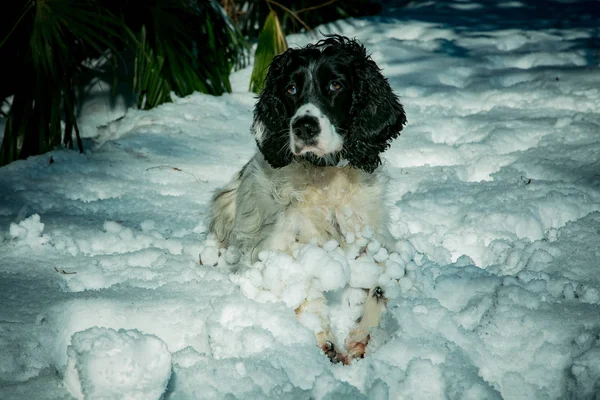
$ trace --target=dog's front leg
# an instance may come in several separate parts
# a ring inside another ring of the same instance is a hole
[[[383,290],[378,286],[370,290],[364,305],[363,312],[355,328],[351,330],[345,341],[345,345],[348,352],[349,357],[354,358],[362,358],[364,357],[372,329],[378,326],[382,315],[386,308],[387,299],[385,298]]]

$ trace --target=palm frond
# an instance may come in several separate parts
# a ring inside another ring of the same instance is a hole
[[[137,103],[137,107],[141,109],[149,109],[168,101],[171,89],[170,86],[163,76],[164,57],[156,56],[153,49],[149,47],[146,38],[146,30],[144,25],[141,30],[136,54],[134,62],[134,69],[133,90],[138,94]]]
[[[249,90],[258,94],[262,90],[269,65],[274,57],[286,50],[288,46],[278,18],[275,11],[271,11],[266,20],[258,39],[257,47],[255,53],[255,62],[250,82]]]
[[[26,81],[0,83],[0,99],[13,96],[7,119],[0,155],[0,165],[46,151],[59,144],[61,139],[61,124],[64,120],[64,145],[74,148],[74,133],[79,150],[83,150],[77,122],[77,106],[81,101],[79,88],[83,76],[104,75],[106,70],[89,68],[85,61],[102,57],[116,70],[118,56],[129,66],[123,78],[130,81],[137,96],[138,108],[150,108],[170,100],[171,91],[182,97],[196,91],[218,95],[231,90],[229,75],[232,70],[246,65],[248,58],[248,43],[216,0],[151,0],[142,7],[133,0],[114,2],[102,0],[27,0],[8,22],[6,34],[0,37],[0,58],[12,58],[11,71],[28,76]]]
[[[94,0],[55,0],[31,2],[32,6],[26,7],[15,21],[15,25],[8,35],[1,40],[0,57],[16,50],[16,68],[29,79],[19,82],[19,86],[9,84],[2,89],[3,95],[14,95],[10,109],[0,152],[0,166],[19,158],[24,158],[50,150],[61,143],[61,115],[65,120],[64,142],[69,147],[73,147],[72,135],[74,130],[77,139],[79,150],[83,150],[76,119],[74,82],[78,79],[81,63],[87,58],[96,57],[107,49],[117,51],[117,45],[122,36],[122,22],[115,16],[98,7]]]
[[[149,8],[147,13],[138,18],[147,33],[146,41],[144,45],[147,59],[150,50],[157,60],[161,60],[161,69],[154,69],[160,72],[161,77],[178,96],[188,95],[195,91],[218,95],[230,90],[229,75],[233,68],[246,66],[248,47],[245,40],[229,19],[219,4],[215,0],[195,1],[173,0],[157,0]],[[136,65],[140,65],[139,57],[136,57]]]

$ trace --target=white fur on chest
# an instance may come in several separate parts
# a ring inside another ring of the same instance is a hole
[[[380,173],[369,174],[349,167],[318,167],[302,165],[291,165],[275,172],[270,178],[274,197],[282,204],[286,204],[285,209],[276,220],[275,234],[271,238],[269,247],[288,251],[291,244],[295,242],[305,243],[316,242],[321,244],[330,239],[335,239],[342,244],[346,236],[368,226],[377,234],[385,236],[387,232],[386,223],[386,214],[383,200],[385,188],[385,180]]]

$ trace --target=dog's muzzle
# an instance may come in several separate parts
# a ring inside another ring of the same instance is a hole
[[[291,127],[292,131],[296,138],[301,140],[307,145],[313,144],[316,138],[319,134],[321,130],[319,122],[317,118],[313,116],[301,116],[292,122]]]
[[[318,150],[314,147],[317,145],[319,135],[321,134],[321,128],[319,120],[315,117],[310,115],[304,115],[298,117],[291,122],[291,129],[293,138],[292,143],[293,147],[292,152],[297,155],[302,154],[308,151],[313,151]]]
[[[337,133],[331,122],[315,104],[308,103],[299,108],[291,120],[290,127],[290,149],[294,155],[298,156],[303,154],[310,153],[318,157],[322,157],[326,155],[340,150],[343,144],[343,140]]]

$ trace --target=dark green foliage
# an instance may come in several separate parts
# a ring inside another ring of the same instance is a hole
[[[171,91],[180,96],[185,96],[197,91],[217,95],[231,91],[229,76],[232,69],[244,66],[246,62],[247,50],[246,42],[219,5],[214,1],[155,0],[140,7],[138,2],[125,2],[120,11],[126,16],[126,23],[135,32],[138,44],[135,60],[135,71],[134,86],[138,95],[138,106],[148,109],[169,100]]]
[[[121,78],[131,82],[139,107],[150,108],[170,100],[170,92],[182,97],[196,91],[218,95],[231,90],[228,78],[232,68],[244,66],[247,55],[246,41],[230,21],[216,0],[158,0],[142,3],[125,0],[118,2],[94,0],[29,0],[13,10],[7,7],[3,16],[5,26],[9,27],[0,37],[0,60],[8,60],[8,71],[0,85],[0,99],[12,96],[0,154],[0,166],[14,160],[45,152],[60,144],[62,131],[61,122],[64,123],[64,144],[73,149],[73,132],[80,151],[83,151],[76,118],[80,97],[77,88],[83,86],[82,77],[99,76],[107,71],[92,70],[88,61],[104,56],[112,67],[116,67],[118,62],[130,64],[124,68],[127,76]]]
[[[81,151],[81,144],[75,116],[75,80],[84,67],[81,63],[87,58],[100,55],[103,51],[114,50],[122,32],[120,21],[90,0],[55,0],[51,1],[27,1],[22,9],[18,10],[17,18],[10,23],[11,29],[1,40],[0,59],[9,61],[12,71],[10,76],[4,76],[6,83],[0,91],[3,96],[13,95],[0,154],[0,166],[14,160],[45,152],[61,143],[61,118],[65,124],[64,142],[67,147],[73,148],[73,131]]]
[[[168,101],[171,89],[169,82],[162,76],[166,73],[163,68],[165,60],[163,56],[157,56],[152,47],[148,44],[146,30],[143,25],[138,38],[139,41],[134,60],[134,70],[133,89],[137,94],[137,107],[141,109],[149,109]]]

